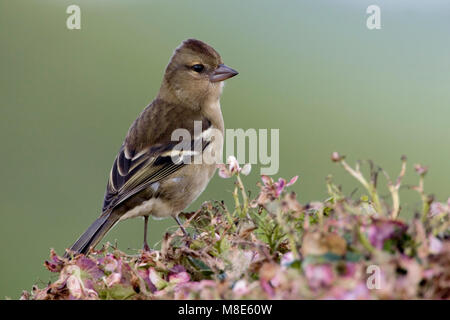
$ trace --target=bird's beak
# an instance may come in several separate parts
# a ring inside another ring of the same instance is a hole
[[[210,75],[210,81],[212,82],[216,82],[223,81],[232,77],[236,76],[238,73],[237,71],[223,64],[220,64],[216,70]]]

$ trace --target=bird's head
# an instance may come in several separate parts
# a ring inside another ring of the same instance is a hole
[[[232,77],[238,74],[238,72],[223,64],[222,59],[217,51],[207,44],[201,41],[194,39],[189,39],[184,41],[175,51],[166,69],[163,82],[160,93],[174,98],[193,107],[198,107],[206,100],[213,100],[219,98],[223,87],[223,81]]]

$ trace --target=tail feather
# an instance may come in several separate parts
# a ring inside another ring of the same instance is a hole
[[[78,239],[69,249],[71,253],[78,254],[87,254],[91,247],[95,247],[112,227],[116,224],[120,217],[113,213],[109,213],[101,216],[92,223],[89,227]],[[70,256],[66,251],[64,257],[68,258]]]

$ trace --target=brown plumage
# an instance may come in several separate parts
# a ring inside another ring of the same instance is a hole
[[[183,138],[173,139],[172,135],[176,129],[185,129],[192,138],[187,143],[192,150],[200,150],[202,154],[209,153],[214,155],[219,159],[222,154],[224,125],[219,100],[222,90],[222,81],[237,75],[236,71],[224,65],[220,55],[210,46],[198,40],[188,39],[175,50],[168,65],[157,97],[139,116],[132,124],[113,164],[107,186],[101,215],[74,244],[69,250],[73,253],[87,253],[91,247],[95,247],[104,236],[118,221],[134,217],[143,216],[145,220],[144,249],[148,249],[146,238],[147,219],[149,215],[157,217],[173,217],[179,222],[176,216],[198,197],[205,188],[215,171],[215,163],[192,163],[193,157],[190,153],[180,152],[179,145]],[[172,154],[183,154],[182,161],[173,161]],[[200,136],[196,130],[195,123],[200,124]]]

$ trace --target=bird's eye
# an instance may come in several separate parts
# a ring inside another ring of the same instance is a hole
[[[204,69],[204,65],[200,64],[196,64],[192,66],[191,69],[196,72],[199,73],[201,73]]]

